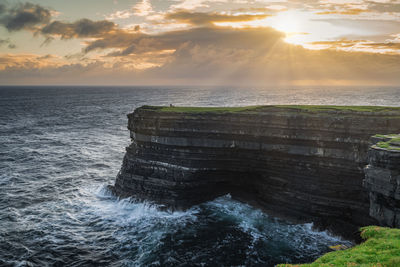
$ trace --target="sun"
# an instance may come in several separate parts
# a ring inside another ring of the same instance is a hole
[[[301,13],[294,11],[284,11],[279,13],[279,14],[275,16],[270,18],[270,26],[278,30],[287,34],[291,34],[300,32],[303,29],[302,26],[304,19],[301,15]]]
[[[286,36],[284,40],[289,43],[304,45],[307,41],[307,27],[310,23],[308,14],[303,13],[305,12],[294,10],[287,11],[282,11],[277,13],[277,15],[258,20],[242,22],[217,22],[213,24],[217,26],[238,28],[251,27],[271,27],[285,34]]]
[[[312,43],[317,41],[330,40],[346,34],[351,34],[350,30],[343,29],[343,27],[336,27],[325,21],[321,20],[321,17],[313,12],[301,10],[287,10],[277,12],[276,15],[272,15],[262,19],[252,21],[224,22],[214,22],[215,26],[236,28],[257,27],[271,27],[285,35],[283,39],[286,42],[291,44],[300,45],[306,48],[313,49],[321,49],[323,48],[313,45]]]
[[[326,39],[326,33],[324,29],[321,25],[326,26],[324,22],[320,22],[315,16],[315,14],[309,12],[297,10],[290,10],[279,12],[276,16],[272,16],[266,19],[266,23],[271,27],[285,34],[286,36],[284,39],[285,42],[298,45],[303,45],[301,46],[316,49],[308,45],[312,42]]]

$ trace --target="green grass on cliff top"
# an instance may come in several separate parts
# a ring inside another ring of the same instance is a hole
[[[375,137],[382,138],[382,141],[376,143],[375,146],[379,148],[390,150],[400,151],[400,134],[391,134],[389,135],[375,135]]]
[[[235,107],[185,107],[177,106],[179,107],[159,106],[142,106],[141,109],[146,109],[158,111],[163,112],[167,112],[188,113],[227,113],[253,111],[258,109],[263,106],[257,106]]]
[[[302,264],[298,265],[294,264],[280,264],[279,267],[300,266],[304,267],[331,266],[359,266],[366,267],[379,266],[396,267],[400,266],[400,229],[394,229],[375,226],[361,227],[361,237],[366,240],[366,241],[352,248],[344,250],[331,252],[324,255],[312,263],[308,264]]]
[[[234,107],[184,107],[176,106],[178,107],[162,106],[142,106],[141,109],[145,109],[166,112],[189,113],[238,113],[255,112],[262,111],[274,108],[290,109],[302,111],[346,111],[369,112],[384,112],[395,111],[400,112],[400,107],[371,106],[342,106],[320,105],[267,105],[263,106],[256,106]]]

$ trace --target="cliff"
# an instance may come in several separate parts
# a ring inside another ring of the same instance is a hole
[[[202,108],[158,107],[142,106],[129,115],[128,127],[131,133],[132,143],[127,149],[122,166],[112,190],[119,196],[149,200],[173,208],[186,208],[227,193],[235,197],[258,206],[276,215],[303,221],[315,221],[327,227],[331,226],[337,229],[339,224],[343,226],[340,231],[352,231],[357,226],[376,223],[369,215],[369,199],[367,189],[363,187],[364,169],[366,164],[371,135],[394,133],[400,132],[400,108],[376,107],[306,106],[263,106],[232,108]]]
[[[400,228],[400,135],[393,134],[391,135],[378,135],[373,137],[372,140],[374,144],[368,152],[368,165],[365,169],[366,178],[365,179],[365,187],[369,190],[370,200],[370,215],[378,220],[381,225]]]

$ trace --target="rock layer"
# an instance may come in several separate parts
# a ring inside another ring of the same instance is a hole
[[[388,135],[386,136],[376,136],[372,138],[373,143],[375,143],[368,152],[368,163],[369,163],[365,169],[365,187],[369,190],[370,202],[370,215],[378,220],[381,225],[400,228],[400,135]]]
[[[186,208],[227,193],[242,200],[250,202],[277,215],[304,221],[320,221],[326,226],[340,224],[360,226],[376,222],[369,215],[369,203],[368,192],[362,185],[370,137],[377,133],[383,134],[395,132],[400,132],[400,110],[364,111],[330,108],[316,108],[267,106],[238,111],[188,110],[143,106],[128,115],[132,144],[127,147],[121,170],[118,175],[113,191],[120,196],[148,200],[174,208]]]

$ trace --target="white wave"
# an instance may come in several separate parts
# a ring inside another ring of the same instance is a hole
[[[109,220],[112,220],[116,223],[122,225],[131,225],[136,223],[137,221],[142,220],[151,221],[155,219],[159,220],[174,220],[179,219],[180,223],[185,223],[187,221],[196,221],[196,214],[198,211],[198,206],[185,211],[180,211],[160,210],[162,206],[143,201],[138,201],[133,198],[128,198],[120,199],[112,195],[112,193],[108,190],[106,186],[102,185],[97,190],[95,194],[100,201],[95,201],[93,204],[97,214]]]
[[[343,244],[347,246],[353,246],[352,242],[340,238],[331,234],[327,231],[318,231],[314,229],[312,223],[298,224],[291,224],[281,220],[269,216],[260,210],[249,205],[232,199],[230,195],[226,195],[207,203],[208,206],[215,209],[234,220],[242,231],[251,235],[254,243],[260,240],[282,240],[293,246],[301,248],[305,250],[312,250],[319,246],[326,246],[339,244]]]

